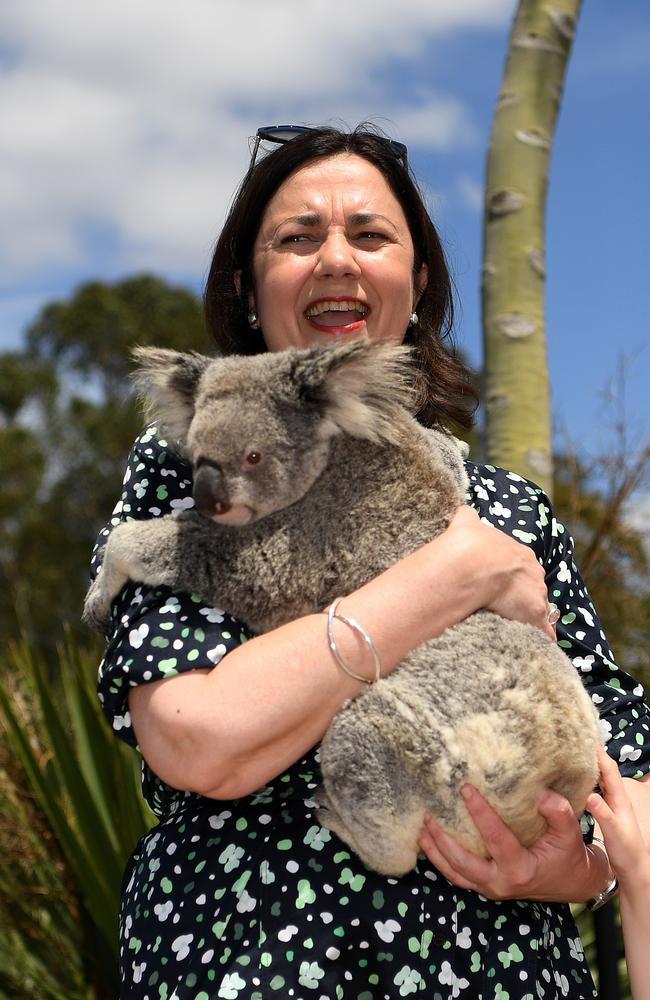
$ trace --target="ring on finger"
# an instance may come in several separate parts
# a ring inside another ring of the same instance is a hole
[[[557,623],[560,618],[560,612],[558,608],[550,604],[548,606],[547,620],[549,624],[554,625]]]

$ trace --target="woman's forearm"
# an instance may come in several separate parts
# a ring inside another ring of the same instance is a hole
[[[233,798],[251,792],[285,769],[321,739],[332,718],[346,700],[356,696],[365,686],[341,670],[328,647],[326,615],[310,615],[246,642],[223,659],[216,669],[189,673],[135,689],[130,694],[130,708],[139,744],[152,769],[170,784],[220,798]],[[472,587],[450,583],[448,574],[452,571],[445,544],[432,544],[433,554],[426,546],[341,601],[341,611],[359,621],[372,637],[380,656],[383,676],[391,672],[412,648],[474,611],[476,600]],[[341,654],[357,673],[372,677],[372,660],[364,645],[347,626],[336,622],[335,635]]]
[[[217,798],[233,798],[253,791],[292,764],[320,740],[337,710],[365,686],[341,670],[328,647],[325,614],[310,615],[247,642],[226,656],[214,670],[198,671],[135,688],[130,695],[130,709],[138,741],[149,766],[169,784]],[[504,607],[509,616],[543,624],[546,611],[542,571],[530,551],[465,511],[446,532],[343,599],[340,611],[358,620],[372,637],[380,655],[383,676],[391,672],[410,650],[484,606]],[[372,661],[363,643],[345,626],[337,622],[335,635],[342,654],[357,672],[372,677]]]
[[[645,863],[637,872],[629,884],[622,884],[619,899],[620,910],[624,939],[625,955],[633,1000],[650,1000],[650,951],[647,944],[650,939],[650,860],[645,859]]]

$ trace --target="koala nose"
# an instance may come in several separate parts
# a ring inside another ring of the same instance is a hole
[[[218,464],[205,462],[199,467],[194,476],[193,487],[193,496],[197,510],[207,516],[226,513],[231,507],[222,471]]]

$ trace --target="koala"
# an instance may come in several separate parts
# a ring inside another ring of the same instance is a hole
[[[406,347],[360,340],[339,345],[216,359],[153,348],[137,348],[137,383],[150,413],[192,466],[195,509],[177,514],[115,526],[103,552],[103,567],[85,597],[84,621],[103,631],[108,624],[111,602],[129,580],[181,588],[227,610],[257,632],[269,631],[302,615],[322,611],[339,595],[352,591],[445,530],[463,499],[467,483],[462,446],[448,433],[424,428],[414,419],[414,375]],[[401,875],[416,865],[417,839],[426,811],[471,851],[487,857],[487,851],[458,791],[466,781],[475,785],[526,847],[536,841],[547,825],[535,806],[542,788],[551,787],[567,798],[578,816],[597,778],[598,715],[572,664],[559,647],[538,629],[481,610],[410,653],[396,670],[344,704],[332,721],[319,747],[323,786],[317,798],[318,819],[348,844],[369,867],[388,875]]]

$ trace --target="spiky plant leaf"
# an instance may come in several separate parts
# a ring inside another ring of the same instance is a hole
[[[138,791],[138,759],[134,753],[117,742],[104,719],[95,696],[97,650],[81,652],[70,645],[59,651],[58,670],[50,677],[41,661],[24,643],[8,649],[0,659],[0,778],[6,791],[0,806],[0,850],[5,863],[0,868],[0,1000],[6,996],[48,1000],[63,997],[68,1000],[113,999],[118,990],[117,919],[119,888],[124,865],[137,840],[152,823]]]

